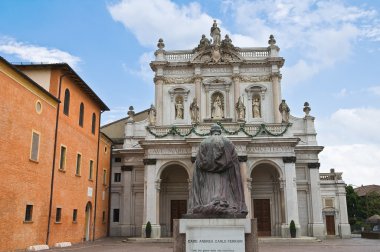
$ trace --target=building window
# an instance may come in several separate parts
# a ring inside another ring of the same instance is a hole
[[[84,115],[84,104],[82,103],[80,104],[79,119],[79,124],[82,128],[83,127]]]
[[[60,157],[60,164],[59,169],[61,170],[65,170],[66,166],[66,154],[67,150],[65,146],[61,146]]]
[[[77,220],[77,209],[73,209],[73,222],[75,222],[76,224]]]
[[[32,220],[33,209],[33,205],[26,205],[25,219],[23,220],[26,222],[31,222]]]
[[[121,173],[114,173],[114,182],[121,182]]]
[[[92,160],[90,160],[89,169],[89,180],[92,180],[93,178],[93,167],[94,161]]]
[[[37,99],[35,106],[36,112],[39,114],[43,113],[42,112],[42,105],[40,101],[38,100]]]
[[[62,222],[61,221],[61,215],[62,209],[60,208],[56,208],[56,218],[55,222],[58,223]]]
[[[39,153],[39,152],[40,134],[34,131],[32,133],[32,139],[30,155],[30,159],[34,161],[38,161]]]
[[[102,223],[106,223],[106,213],[104,210],[102,213]]]
[[[119,209],[113,209],[113,222],[119,222]]]
[[[76,175],[79,176],[81,175],[81,154],[79,153],[77,153],[76,168]]]
[[[95,134],[96,126],[96,115],[94,112],[92,115],[92,134]]]
[[[121,158],[120,157],[116,157],[115,160],[115,162],[121,162]]]
[[[63,113],[68,116],[69,115],[70,99],[70,93],[69,89],[66,89],[65,92],[64,102],[64,106]]]
[[[103,185],[107,185],[107,170],[103,169]]]

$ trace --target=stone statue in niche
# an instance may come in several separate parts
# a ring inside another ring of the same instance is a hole
[[[213,97],[215,97],[212,103],[212,107],[211,116],[213,119],[220,119],[224,118],[224,114],[223,103],[221,96],[221,95],[218,94]]]
[[[283,99],[282,102],[279,107],[279,110],[282,116],[282,122],[286,122],[287,124],[289,121],[289,117],[290,109],[286,103],[285,99],[284,101]]]
[[[155,125],[156,123],[156,110],[153,104],[152,104],[150,109],[148,113],[149,123],[149,125]]]
[[[212,26],[210,31],[210,35],[213,39],[212,40],[212,45],[216,46],[214,45],[220,46],[221,42],[221,32],[219,28],[218,26],[217,28],[217,24],[215,19],[213,25],[214,26]]]
[[[242,101],[241,97],[239,97],[238,101],[235,106],[235,107],[237,114],[237,120],[241,121],[245,121],[245,114],[246,108],[243,102]]]
[[[192,103],[190,105],[190,109],[191,119],[192,123],[198,123],[199,121],[199,107],[197,103],[197,98],[194,98]]]
[[[196,158],[188,207],[188,211],[184,218],[245,218],[248,213],[244,198],[244,194],[242,180],[240,172],[240,166],[237,153],[233,144],[228,138],[221,136],[221,127],[218,125],[213,125],[210,130],[211,136],[203,140],[200,144]]]
[[[254,97],[252,101],[252,110],[253,118],[260,118],[261,116],[261,109],[260,98],[258,97]]]
[[[184,109],[183,100],[181,96],[177,96],[176,98],[175,111],[175,119],[183,119],[184,117]]]

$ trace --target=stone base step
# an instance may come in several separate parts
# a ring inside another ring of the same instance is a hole
[[[322,241],[314,237],[308,237],[290,238],[272,237],[259,237],[258,239],[259,243],[305,243],[316,242],[320,242]]]
[[[123,239],[123,242],[134,242],[139,243],[137,242],[152,243],[171,243],[173,242],[173,238],[172,237],[156,238],[149,238],[133,237],[130,237]]]
[[[56,243],[54,246],[59,248],[68,247],[72,246],[71,242],[58,242],[60,243]]]
[[[45,244],[41,245],[33,245],[28,247],[27,250],[28,251],[35,251],[48,250],[49,248],[49,246]]]

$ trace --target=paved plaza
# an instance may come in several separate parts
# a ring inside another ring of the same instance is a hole
[[[304,242],[299,240],[295,242],[285,241],[276,241],[270,242],[271,241],[259,242],[259,252],[299,252],[303,251],[310,252],[380,252],[380,240],[375,240],[356,238],[351,239],[330,239],[318,242],[316,241],[310,242],[312,241]],[[122,242],[123,238],[107,238],[91,243],[79,244],[68,248],[52,249],[49,251],[57,251],[94,252],[108,251],[113,252],[145,252],[149,251],[156,252],[172,252],[173,247],[171,243],[158,243],[136,242]]]

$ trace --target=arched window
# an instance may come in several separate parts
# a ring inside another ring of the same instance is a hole
[[[70,99],[70,93],[69,89],[66,89],[65,92],[64,103],[64,107],[63,111],[65,115],[69,115]]]
[[[83,127],[84,113],[84,105],[82,102],[80,105],[79,120],[79,124],[82,128]]]
[[[96,115],[94,112],[92,115],[92,134],[95,134],[96,126]]]

